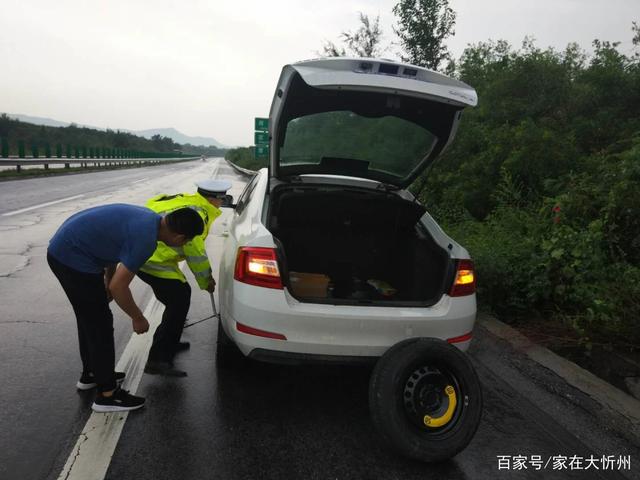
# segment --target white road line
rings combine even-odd
[[[145,178],[132,182],[132,185],[135,184],[143,182],[147,180],[148,180],[149,177],[145,177]]]
[[[11,216],[15,215],[40,208],[60,203],[84,197],[84,193],[79,195],[77,195],[61,199],[54,201],[44,203],[26,208],[11,212],[2,214],[2,216]]]
[[[220,168],[221,160],[217,160],[213,171],[210,177],[215,179],[217,175]]]
[[[97,413],[93,411],[67,460],[57,480],[103,480],[106,474],[129,412]],[[163,309],[162,305],[152,296],[144,312],[144,316],[149,320],[150,326],[149,331],[141,336],[133,333],[117,364],[116,371],[126,371],[126,377],[122,387],[135,395],[143,374],[144,366],[153,338],[153,334],[160,322]]]

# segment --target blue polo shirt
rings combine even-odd
[[[136,272],[151,256],[156,249],[159,226],[162,217],[149,209],[142,207],[124,204],[111,204],[87,209],[72,216],[63,223],[50,241],[48,252],[57,260],[67,266],[81,272],[90,273],[101,273],[105,267],[121,262],[132,272]]]

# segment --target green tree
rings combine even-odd
[[[38,158],[39,156],[38,144],[34,141],[31,145],[31,149],[33,158]]]
[[[47,142],[46,142],[44,147],[45,151],[45,158],[51,158],[51,148],[49,143]]]
[[[2,137],[1,144],[1,156],[4,158],[8,158],[9,154],[9,142],[7,137]]]
[[[340,36],[345,47],[340,47],[330,41],[324,43],[322,55],[329,57],[351,56],[360,57],[378,57],[386,50],[380,46],[383,33],[379,23],[379,15],[373,21],[366,15],[359,11],[360,28],[352,32],[350,31],[343,32]]]
[[[19,157],[21,158],[25,158],[25,144],[24,140],[19,140],[18,143],[18,147]]]
[[[394,29],[406,54],[403,58],[403,61],[435,70],[438,70],[443,62],[451,58],[444,41],[449,37],[455,34],[454,29],[456,18],[456,13],[449,5],[448,0],[401,0],[393,7],[393,12],[398,18],[398,26]]]
[[[63,154],[62,144],[58,143],[56,145],[56,157],[58,158],[62,158]]]

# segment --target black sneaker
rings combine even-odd
[[[92,389],[96,387],[95,378],[92,372],[83,373],[80,378],[76,385],[77,389],[83,391]],[[124,372],[115,372],[116,381],[118,386],[121,385],[126,375]]]
[[[128,411],[138,409],[144,406],[145,398],[132,395],[129,392],[118,387],[110,397],[106,397],[101,394],[96,395],[96,398],[92,406],[92,411],[104,413],[109,412]]]

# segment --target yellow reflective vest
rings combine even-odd
[[[163,216],[175,210],[186,207],[196,210],[204,221],[204,230],[202,235],[197,236],[180,248],[167,246],[164,242],[158,241],[155,252],[140,270],[153,276],[168,279],[176,279],[186,283],[186,279],[179,267],[179,262],[186,260],[189,267],[195,277],[200,288],[205,290],[212,276],[212,271],[205,248],[205,241],[214,220],[223,213],[199,193],[170,195],[162,194],[152,198],[145,204],[146,207]]]

